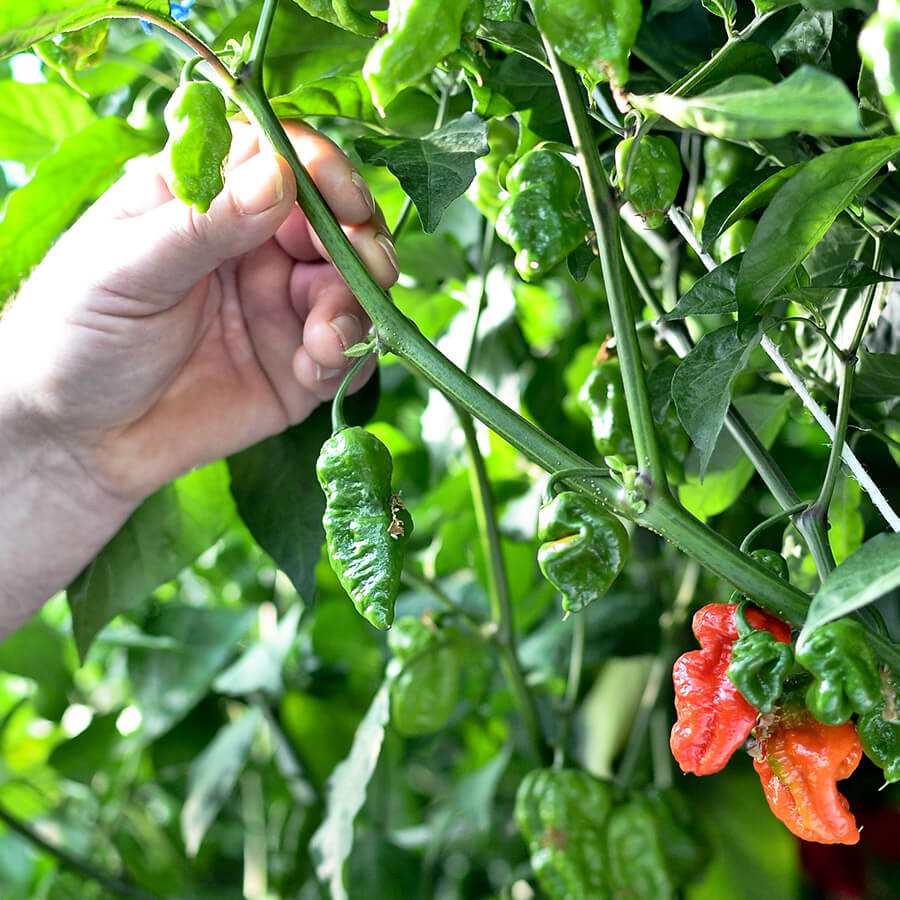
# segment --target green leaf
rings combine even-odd
[[[162,488],[142,503],[114,537],[68,588],[67,595],[72,614],[73,631],[77,648],[82,661],[99,630],[115,616],[142,603],[154,589],[174,577],[215,542],[234,518],[234,505],[228,490],[228,473],[224,463],[219,462],[189,474]]]
[[[353,846],[353,822],[366,799],[367,787],[379,757],[390,709],[388,684],[384,684],[378,691],[357,730],[348,757],[336,767],[328,782],[328,795],[324,820],[309,842],[318,879],[328,887],[332,900],[347,900],[348,894],[344,883],[343,868]]]
[[[128,668],[142,720],[140,735],[148,742],[162,734],[183,718],[206,694],[213,679],[251,625],[256,615],[256,609],[201,608],[169,604],[159,608],[145,623],[145,631],[151,634],[171,636],[177,643],[175,650],[133,648],[128,651]]]
[[[141,9],[164,15],[169,13],[169,0],[17,0],[0,4],[0,58],[26,49],[35,42],[59,33],[83,27],[100,19],[110,12],[128,9],[136,12]]]
[[[853,397],[862,400],[879,401],[900,397],[900,357],[892,353],[873,353],[862,346],[859,351],[860,361],[853,387]]]
[[[30,167],[51,153],[60,142],[85,128],[96,120],[96,115],[85,99],[70,89],[59,85],[43,83],[29,84],[0,80],[0,159],[18,161]]]
[[[72,672],[66,661],[71,652],[71,642],[57,629],[39,617],[35,617],[22,626],[0,644],[0,670],[34,680],[40,689],[33,698],[37,712],[44,718],[58,721],[69,704],[68,693],[72,686]]]
[[[737,274],[743,254],[737,254],[699,278],[679,299],[675,307],[662,317],[665,322],[685,318],[689,316],[716,315],[735,313],[737,306],[734,290]]]
[[[858,291],[863,288],[884,282],[897,280],[874,270],[857,259],[850,259],[836,278],[817,279],[809,285],[795,283],[781,292],[784,296],[802,304],[815,311],[826,305],[828,300],[838,291]]]
[[[180,818],[181,829],[187,854],[190,858],[196,856],[204,836],[232,792],[249,756],[252,743],[262,719],[262,713],[258,707],[249,708],[240,718],[223,727],[209,745],[191,765],[188,777],[188,790]]]
[[[544,66],[519,53],[513,53],[495,64],[478,79],[471,75],[468,79],[475,103],[474,112],[485,118],[501,117],[516,111],[527,109],[546,109],[558,105],[558,97],[552,77]]]
[[[803,10],[773,46],[773,51],[780,65],[787,71],[791,71],[802,65],[817,65],[821,63],[831,43],[834,30],[834,16],[831,11],[813,10]]]
[[[900,137],[894,136],[849,144],[828,152],[810,161],[779,189],[763,214],[742,261],[736,285],[739,315],[742,320],[753,315],[785,285],[797,268],[856,194],[880,169],[900,151]]]
[[[135,130],[120,118],[108,117],[99,120],[62,142],[56,152],[39,163],[32,180],[9,195],[4,217],[0,223],[0,306],[27,273],[39,263],[61,231],[69,225],[80,212],[85,203],[95,198],[114,181],[124,163],[136,155],[157,149],[156,139]]]
[[[828,538],[836,564],[839,564],[859,548],[862,543],[864,535],[864,524],[860,509],[862,497],[861,486],[845,471],[841,471],[828,511]]]
[[[86,729],[70,739],[59,744],[54,748],[48,759],[49,764],[64,777],[88,785],[97,773],[109,767],[110,763],[116,761],[118,756],[118,746],[122,738],[116,726],[118,712],[94,717]]]
[[[850,613],[878,599],[889,591],[900,585],[900,533],[882,533],[868,540],[825,577],[809,608],[806,621],[797,640],[798,650],[816,628]]]
[[[731,388],[760,338],[759,326],[742,328],[735,322],[705,335],[681,362],[672,379],[672,394],[680,420],[700,453],[699,473],[702,481],[731,400]]]
[[[736,0],[700,0],[705,9],[729,23],[733,23],[737,10]]]
[[[320,115],[368,121],[375,119],[375,112],[369,89],[359,74],[337,74],[327,76],[300,86],[286,94],[273,98],[272,105],[276,114],[283,118],[313,116]]]
[[[421,139],[381,138],[364,138],[356,141],[355,146],[363,162],[387,165],[415,204],[424,230],[429,233],[436,228],[444,211],[451,202],[463,193],[475,177],[475,159],[488,154],[487,123],[473,113],[469,112]]]
[[[693,128],[703,133],[735,140],[775,138],[797,131],[821,135],[860,136],[864,133],[859,123],[856,100],[840,79],[812,67],[802,67],[783,81],[772,85],[761,77],[746,75],[733,76],[705,93],[688,97],[662,93],[642,96],[630,95],[629,100],[638,109],[660,115],[679,126]]]

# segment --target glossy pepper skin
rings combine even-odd
[[[563,491],[539,509],[537,537],[541,542],[536,559],[543,574],[563,595],[562,605],[565,612],[578,612],[605,594],[625,565],[630,547],[630,539],[622,523],[582,494],[574,491]]]
[[[376,627],[384,631],[392,625],[395,599],[399,591],[405,545],[412,530],[412,519],[391,491],[392,461],[388,450],[380,440],[361,427],[348,427],[335,433],[323,445],[316,466],[317,476],[327,500],[323,522],[331,565],[360,614]]]
[[[674,663],[673,674],[677,720],[669,737],[673,755],[683,771],[700,775],[711,774],[722,769],[735,751],[747,739],[757,718],[757,711],[743,696],[727,676],[727,670],[731,662],[733,645],[738,639],[735,603],[706,605],[693,616],[692,629],[702,649],[684,654]],[[790,641],[789,627],[767,613],[751,608],[747,613],[747,620],[754,629],[770,631],[777,640]]]
[[[796,659],[816,678],[806,696],[807,707],[815,717],[826,724],[837,725],[847,721],[854,712],[866,713],[881,704],[881,681],[876,661],[861,625],[853,619],[839,619],[817,628],[803,644],[797,648]]]
[[[506,188],[510,195],[500,209],[496,223],[496,230],[499,237],[516,251],[515,268],[525,281],[545,274],[583,242],[587,232],[587,224],[575,204],[582,184],[576,170],[558,152],[535,148],[523,155],[510,169],[506,179]]]
[[[781,693],[784,681],[793,663],[793,655],[790,645],[790,633],[786,638],[776,637],[768,631],[760,630],[742,637],[733,645],[731,661],[727,669],[727,676],[748,702],[760,712],[771,713]]]
[[[900,781],[900,719],[889,720],[884,717],[887,713],[884,708],[876,708],[858,717],[856,723],[857,730],[864,752],[869,759],[883,770],[885,780],[888,784]],[[892,714],[896,718],[896,708]]]
[[[578,399],[591,421],[594,444],[600,456],[620,456],[630,463],[634,462],[636,454],[630,426],[624,388],[617,358],[612,358],[598,362],[579,392]]]
[[[670,139],[663,136],[647,135],[642,138],[634,150],[630,152],[636,138],[626,138],[616,146],[615,157],[618,187],[626,200],[630,201],[650,229],[660,227],[665,221],[665,214],[677,195],[682,176],[682,166],[678,148]],[[634,156],[630,177],[626,182],[629,154]]]
[[[609,895],[609,871],[606,853],[606,825],[612,806],[612,789],[610,785],[580,770],[568,769],[537,769],[528,773],[519,785],[515,802],[515,820],[528,848],[534,874],[550,900],[605,900]]]
[[[862,750],[856,730],[851,722],[836,726],[826,725],[801,712],[769,724],[754,753],[754,767],[760,777],[765,795],[773,814],[783,822],[792,833],[804,840],[825,843],[855,844],[860,840],[854,817],[845,798],[838,792],[836,782],[849,777],[860,762]]]
[[[165,150],[173,177],[169,187],[174,196],[191,205],[199,212],[204,213],[224,186],[224,164],[230,149],[232,134],[226,116],[225,100],[217,87],[207,82],[189,82],[179,86],[172,95],[163,113],[169,135]]]

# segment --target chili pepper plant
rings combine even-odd
[[[0,5],[0,306],[61,234],[136,155],[165,152],[174,195],[201,214],[221,189],[231,116],[246,119],[295,172],[298,203],[373,324],[368,339],[347,353],[379,364],[364,390],[323,405],[304,423],[181,478],[152,495],[69,588],[0,646],[0,893],[7,898],[522,898],[895,896],[900,730],[898,709],[900,545],[900,241],[900,7],[890,0],[446,0],[195,0],[21,0]],[[281,126],[299,117],[341,145],[371,186],[396,243],[401,277],[390,294],[377,286],[320,197]]]

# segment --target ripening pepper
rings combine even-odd
[[[708,604],[696,612],[691,625],[702,649],[684,654],[674,663],[673,674],[677,720],[669,737],[673,755],[683,771],[701,775],[710,774],[721,770],[734,752],[748,737],[757,718],[757,711],[743,696],[726,675],[732,658],[732,647],[738,639],[736,604]],[[777,640],[788,641],[790,636],[789,628],[778,619],[760,610],[750,608],[745,615],[753,629],[770,631]]]
[[[613,897],[632,898],[636,900],[664,900],[674,898],[678,887],[669,870],[659,824],[652,810],[646,805],[638,801],[616,806],[609,817],[607,828],[607,843],[609,860],[610,882]]]
[[[797,647],[796,660],[813,675],[815,680],[807,692],[806,700],[808,709],[820,721],[834,726],[847,721],[854,712],[865,713],[881,704],[881,680],[876,661],[861,625],[853,619],[844,618],[823,625],[815,630],[805,642]]]
[[[787,716],[767,725],[754,752],[754,767],[760,777],[765,795],[773,814],[783,822],[792,833],[804,840],[822,843],[855,844],[860,840],[854,817],[845,798],[838,792],[836,782],[849,777],[860,762],[862,749],[854,725],[849,722],[836,726],[827,725],[804,713]]]
[[[636,138],[626,138],[616,146],[615,154],[617,185],[626,200],[630,202],[649,228],[658,228],[665,222],[665,214],[677,195],[682,176],[682,164],[677,146],[667,136],[645,135],[631,152]],[[629,177],[628,172],[630,154],[634,156]]]
[[[563,595],[562,605],[565,612],[577,612],[605,594],[624,566],[631,546],[628,533],[620,521],[606,512],[583,494],[573,491],[563,491],[539,509],[537,537],[541,542],[536,559],[543,574]]]
[[[395,600],[399,591],[405,547],[412,530],[412,520],[400,501],[391,491],[392,459],[386,446],[371,433],[360,427],[347,427],[333,434],[323,445],[316,466],[317,477],[326,497],[326,507],[323,522],[331,565],[358,611],[375,627],[385,631],[392,624]]]
[[[164,110],[164,118],[169,135],[165,149],[172,175],[170,190],[174,196],[191,205],[199,212],[204,213],[224,186],[224,164],[230,149],[232,133],[227,120],[225,101],[219,89],[209,82],[187,82],[179,86],[173,93]]]
[[[609,868],[606,851],[606,826],[612,806],[612,786],[583,771],[572,769],[537,769],[528,773],[519,785],[515,802],[515,820],[529,850],[533,872],[550,900],[602,900],[608,896]]]
[[[583,242],[587,233],[587,224],[576,203],[582,184],[576,170],[562,155],[554,151],[539,148],[526,152],[510,169],[506,179],[506,189],[510,195],[501,208],[496,221],[496,234],[516,251],[515,268],[523,279],[528,280],[545,274]]]

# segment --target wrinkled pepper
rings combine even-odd
[[[667,136],[645,135],[632,151],[636,138],[627,138],[618,143],[615,150],[617,185],[626,200],[630,202],[649,228],[659,228],[665,221],[665,215],[678,193],[682,176],[682,164],[677,146]],[[629,163],[629,155],[634,157],[633,162]],[[630,178],[627,171],[630,163]]]
[[[609,869],[606,854],[606,826],[612,806],[612,789],[610,785],[581,770],[567,769],[537,769],[528,773],[519,785],[514,808],[516,822],[528,848],[534,874],[550,900],[597,900],[608,897]]]
[[[732,647],[739,637],[735,613],[737,604],[708,604],[696,612],[693,618],[692,629],[702,649],[684,654],[674,664],[673,675],[677,720],[671,731],[670,744],[673,754],[683,771],[701,775],[714,773],[722,769],[736,749],[747,739],[757,718],[757,711],[741,694],[726,674],[732,658]],[[789,626],[761,610],[749,609],[745,617],[754,629],[770,631],[777,640],[790,641]]]
[[[209,82],[187,82],[179,86],[173,93],[164,110],[164,117],[169,135],[165,150],[173,178],[169,186],[173,195],[202,213],[207,211],[212,201],[221,191],[224,185],[224,165],[231,145],[232,133],[227,120],[225,101],[219,89]]]
[[[496,221],[496,234],[516,251],[515,268],[523,279],[528,280],[545,274],[583,242],[587,232],[587,224],[576,204],[582,184],[576,170],[562,155],[554,151],[537,148],[526,153],[511,167],[506,178],[506,189],[510,195],[501,208]]]
[[[412,520],[397,496],[391,493],[392,459],[386,446],[371,433],[360,427],[349,427],[336,432],[323,445],[316,466],[317,477],[326,497],[326,506],[323,522],[331,565],[358,611],[375,627],[385,630],[392,625],[395,599],[399,591],[405,546],[412,531]]]
[[[855,724],[865,755],[883,771],[885,780],[888,784],[900,781],[900,720],[889,721],[885,717],[885,708],[877,708],[859,716]]]
[[[636,898],[643,900],[664,900],[675,897],[677,885],[670,873],[659,827],[653,812],[648,806],[638,801],[616,806],[609,817],[607,828],[607,843],[609,858],[610,884],[613,897]]]
[[[578,612],[605,594],[625,565],[630,547],[629,535],[620,521],[606,512],[583,494],[573,491],[563,491],[539,509],[537,537],[542,542],[537,554],[537,560],[542,573],[562,594],[562,605],[565,612]]]
[[[862,750],[854,725],[849,722],[838,726],[826,725],[804,713],[792,714],[765,724],[754,752],[754,767],[760,777],[765,795],[773,814],[783,822],[792,833],[804,840],[825,843],[856,844],[860,838],[855,819],[844,796],[838,792],[836,782],[850,777],[860,761]]]
[[[846,618],[827,623],[816,629],[804,643],[797,648],[796,660],[813,675],[815,680],[808,690],[806,698],[807,706],[814,717],[827,724],[838,725],[847,721],[854,712],[865,713],[879,706],[881,701],[881,681],[876,660],[870,647],[863,628],[856,620]]]
[[[578,394],[579,403],[590,418],[594,443],[600,456],[621,456],[626,462],[633,463],[636,456],[630,425],[624,387],[617,358],[609,358],[599,362],[588,377]]]

